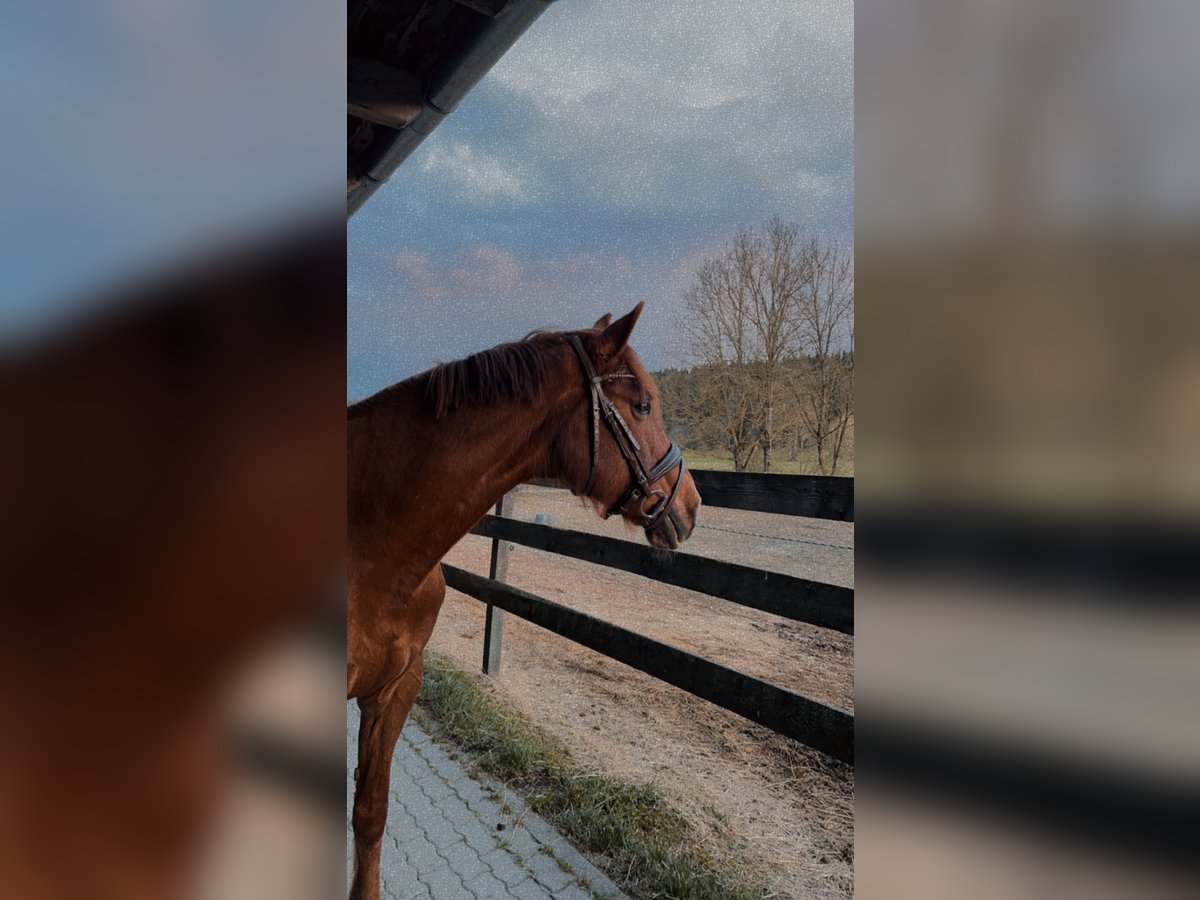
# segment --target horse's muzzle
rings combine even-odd
[[[680,510],[673,508],[652,528],[646,531],[648,542],[653,546],[663,549],[675,550],[690,536],[694,528],[694,523],[687,523],[685,515]]]

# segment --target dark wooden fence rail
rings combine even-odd
[[[688,468],[706,506],[844,521],[854,521],[853,478],[845,477],[698,470]],[[552,480],[538,480],[529,483],[539,487],[564,488],[562,484]]]
[[[707,659],[494,580],[443,563],[443,570],[448,586],[521,617],[619,661],[640,670],[846,762],[853,761],[853,715],[843,710],[811,699]]]
[[[649,546],[629,541],[496,516],[488,515],[473,528],[471,533],[563,555],[636,574],[784,617],[847,633],[853,633],[853,589],[846,588],[676,551],[668,555]]]
[[[709,470],[690,470],[704,505],[813,518],[854,521],[853,477],[750,473]]]
[[[846,762],[853,762],[853,714],[505,584],[510,542],[614,568],[813,625],[853,634],[853,589],[846,588],[675,551],[669,555],[634,542],[511,519],[511,494],[473,528],[471,533],[492,538],[490,579],[443,564],[447,585],[487,604],[483,669],[490,675],[499,674],[503,615],[507,611]],[[853,522],[853,479],[847,478],[691,470],[705,505]]]

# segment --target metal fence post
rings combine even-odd
[[[504,611],[488,604],[486,610],[483,656],[483,672],[494,677],[499,674],[501,664]],[[494,580],[501,581],[506,580],[510,543],[495,537],[492,541],[489,577]],[[513,506],[513,496],[511,492],[502,497],[495,507],[495,515],[502,517],[511,517]]]

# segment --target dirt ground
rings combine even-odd
[[[564,740],[584,765],[613,776],[656,782],[701,829],[717,849],[759,871],[777,897],[840,897],[853,893],[853,773],[849,767],[509,614],[505,623],[502,670],[493,690]],[[509,559],[509,583],[848,710],[853,710],[853,638],[624,573],[516,545]],[[687,552],[843,585],[853,586],[853,525],[705,507],[700,526],[685,546]],[[450,590],[430,647],[454,658],[467,671],[480,671],[485,607],[474,599]],[[605,522],[565,492],[524,486],[516,497],[515,516],[531,521],[538,512],[551,515],[553,525],[639,541],[645,537],[614,520]],[[446,558],[449,563],[486,575],[491,540],[468,535]]]

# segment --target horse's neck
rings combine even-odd
[[[548,476],[550,434],[545,411],[505,401],[484,409],[463,408],[434,421],[423,405],[417,389],[394,396],[392,403],[373,412],[357,425],[363,431],[352,443],[352,469],[358,454],[372,471],[360,471],[362,497],[351,497],[351,518],[355,518],[357,502],[375,518],[407,532],[400,537],[409,548],[418,547],[433,565],[507,492],[524,481]]]

